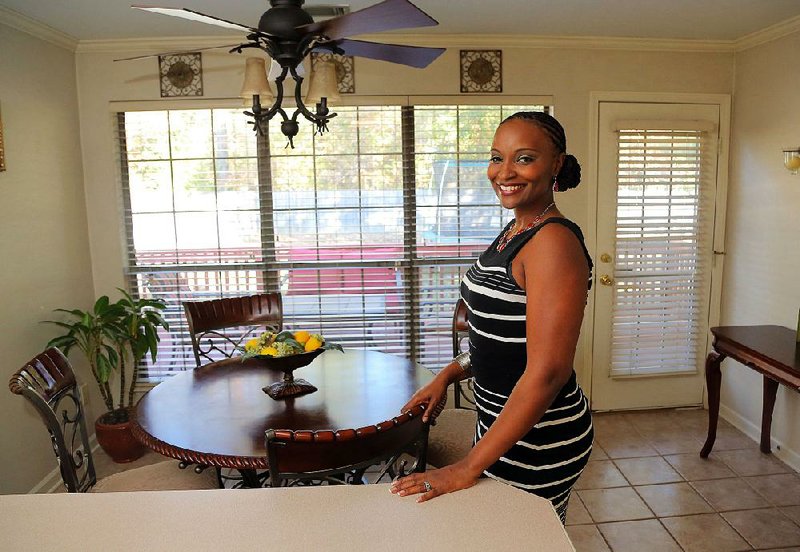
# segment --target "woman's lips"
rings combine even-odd
[[[498,189],[499,189],[502,195],[512,195],[522,190],[525,186],[524,184],[520,184],[510,185],[502,184],[504,185],[498,185]]]

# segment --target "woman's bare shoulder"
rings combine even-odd
[[[543,225],[528,243],[521,249],[520,254],[535,260],[553,257],[565,260],[572,258],[584,259],[583,247],[580,239],[576,232],[567,225],[559,222],[554,221]]]

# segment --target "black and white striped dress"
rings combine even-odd
[[[461,284],[461,294],[468,307],[470,352],[478,417],[475,440],[479,440],[495,420],[525,369],[527,361],[526,340],[526,293],[516,284],[511,271],[512,261],[521,248],[546,224],[556,223],[566,226],[579,238],[591,270],[592,264],[579,227],[567,219],[550,217],[540,225],[515,236],[501,253],[496,250],[498,238],[466,273]],[[589,403],[578,385],[574,369],[570,378],[537,424],[495,463],[484,472],[489,477],[548,499],[552,502],[563,523],[571,489],[587,463],[592,448],[593,432]]]

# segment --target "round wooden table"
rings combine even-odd
[[[255,358],[244,362],[237,358],[216,362],[179,374],[161,383],[146,394],[138,404],[133,429],[134,435],[148,447],[166,456],[197,464],[242,470],[265,470],[268,466],[264,432],[269,429],[314,430],[356,429],[374,425],[399,415],[401,408],[417,389],[432,379],[431,372],[407,359],[374,351],[346,349],[344,353],[333,350],[324,352],[310,364],[296,371],[295,376],[307,380],[318,388],[316,392],[288,399],[273,400],[261,388],[282,379],[282,373],[265,368]]]

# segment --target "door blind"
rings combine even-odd
[[[643,124],[638,128],[632,125],[618,130],[618,151],[614,293],[612,313],[612,336],[611,377],[619,377],[696,372],[704,351],[707,320],[703,314],[710,280],[711,247],[712,189],[716,170],[709,154],[714,135],[700,125],[693,130],[684,124],[666,129],[653,129]]]

